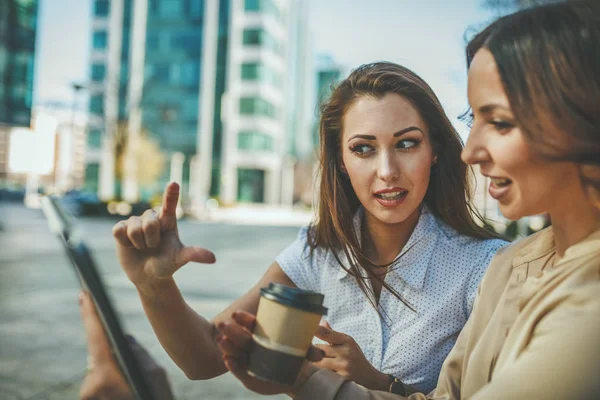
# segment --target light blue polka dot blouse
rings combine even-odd
[[[408,301],[417,311],[412,311],[390,292],[382,288],[379,305],[384,316],[383,321],[359,287],[354,278],[342,269],[331,252],[316,248],[311,257],[306,241],[308,226],[301,229],[297,239],[275,259],[286,274],[298,287],[323,293],[328,311],[327,320],[334,330],[342,332],[353,337],[371,364],[380,371],[392,375],[426,393],[435,388],[442,364],[454,344],[472,309],[478,285],[492,257],[507,242],[500,240],[479,240],[459,234],[452,228],[436,218],[425,207],[414,231],[404,249],[408,250],[391,265],[385,281]],[[364,211],[360,208],[354,218],[354,228],[359,234]],[[339,252],[339,258],[348,265],[344,252]]]

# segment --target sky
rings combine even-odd
[[[466,70],[464,50],[466,45],[465,32],[479,30],[495,17],[492,12],[482,7],[483,0],[310,0],[310,29],[315,53],[330,55],[349,70],[365,63],[377,61],[389,61],[401,64],[413,70],[429,83],[440,99],[451,120],[456,121],[456,117],[466,109]],[[70,86],[71,82],[84,82],[88,80],[88,62],[91,39],[91,20],[93,0],[39,0],[39,14],[34,85],[34,106],[56,101],[71,104],[73,96]],[[459,122],[456,126],[464,136],[466,130]]]

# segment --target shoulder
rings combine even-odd
[[[449,248],[452,252],[469,257],[473,257],[473,255],[479,254],[491,257],[501,249],[509,245],[508,241],[501,239],[484,239],[474,238],[470,236],[459,233],[453,228],[442,221],[436,218],[436,222],[440,233],[440,238],[443,244]],[[478,260],[482,259],[478,256]]]

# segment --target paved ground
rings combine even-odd
[[[84,374],[86,349],[77,303],[78,285],[73,272],[60,247],[60,243],[49,231],[41,211],[26,209],[17,204],[0,203],[0,356],[0,399],[75,399]],[[185,243],[201,245],[213,250],[217,256],[217,263],[213,265],[189,264],[177,273],[176,278],[190,304],[201,314],[210,318],[252,285],[281,250],[295,238],[298,227],[275,227],[182,221],[181,234]],[[134,335],[167,370],[177,399],[253,399],[262,397],[249,392],[228,374],[210,381],[193,382],[187,379],[172,362],[158,343],[144,315],[134,289],[124,276],[117,263],[110,231],[115,220],[91,219],[82,219],[80,224],[101,266],[104,279],[109,286],[111,296],[128,331]],[[277,396],[272,399],[282,399],[286,396]]]

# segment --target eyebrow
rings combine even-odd
[[[507,111],[512,111],[507,107],[499,104],[495,104],[493,103],[491,104],[485,105],[479,108],[479,112],[483,114],[489,113],[496,109],[501,109]]]
[[[411,131],[415,131],[415,130],[420,132],[423,133],[423,131],[419,128],[415,126],[412,126],[405,128],[393,134],[393,137],[398,137],[406,133]],[[359,138],[367,140],[375,140],[376,138],[375,136],[371,135],[366,135],[358,134],[353,136],[348,139],[348,142],[352,140],[353,139]]]

